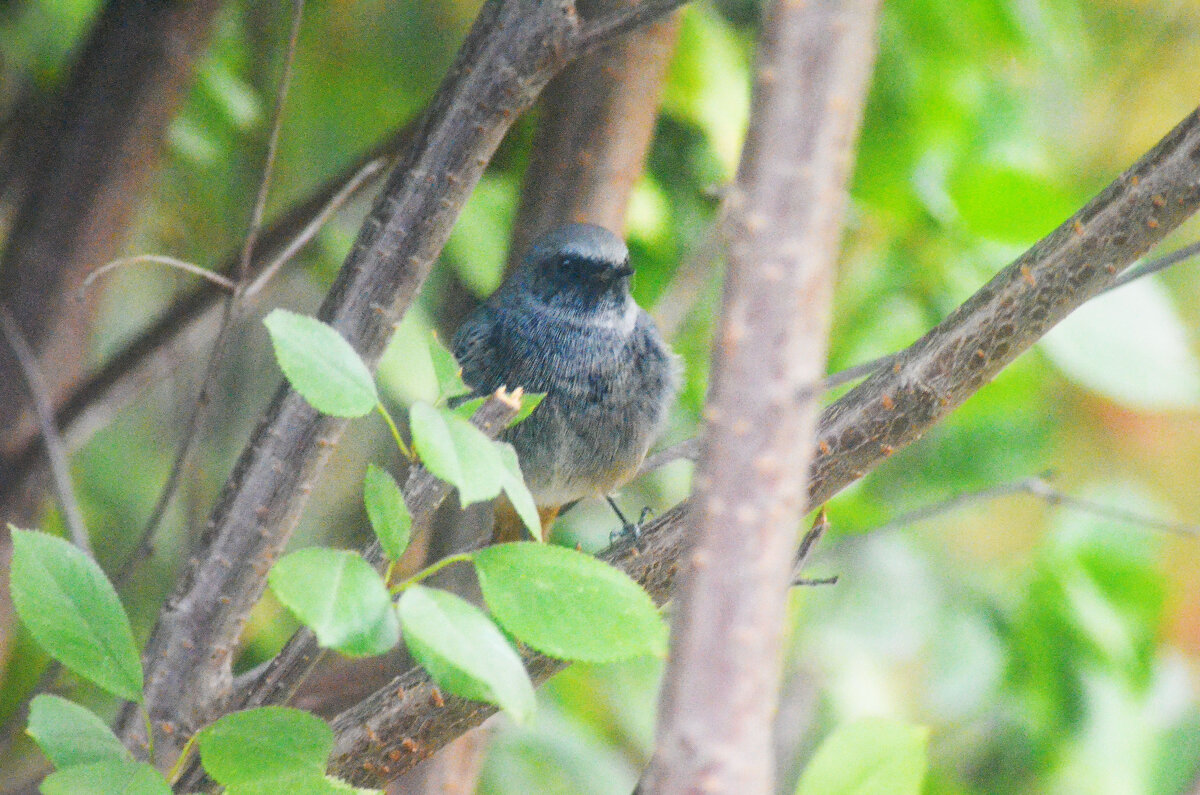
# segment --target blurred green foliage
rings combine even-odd
[[[1053,468],[1064,491],[1169,520],[1200,517],[1200,424],[1196,418],[1196,331],[1200,321],[1200,280],[1186,264],[1113,302],[1091,328],[1122,321],[1110,344],[1069,320],[1052,341],[1021,358],[941,426],[830,503],[834,529],[809,573],[841,575],[838,586],[796,591],[779,732],[780,791],[790,791],[821,739],[837,726],[871,715],[930,727],[928,793],[1180,793],[1195,786],[1200,768],[1200,584],[1196,541],[1018,496],[976,503],[906,528],[869,532],[905,511]],[[1200,6],[1192,0],[966,0],[953,4],[913,0],[884,4],[874,81],[864,119],[836,295],[829,368],[834,371],[908,345],[1137,158],[1196,105],[1200,71]],[[709,341],[719,302],[719,272],[679,289],[679,270],[703,255],[722,187],[732,178],[747,120],[758,2],[696,2],[686,10],[647,167],[628,217],[637,298],[659,315],[677,317],[672,343],[686,361],[685,387],[667,435],[674,441],[694,433],[706,390]],[[454,0],[312,0],[307,8],[270,208],[277,213],[421,112],[478,7]],[[229,2],[187,104],[171,128],[166,161],[143,207],[130,247],[216,264],[239,244],[254,193],[286,26],[285,4]],[[628,793],[651,748],[659,663],[639,661],[605,666],[574,666],[540,692],[540,711],[529,727],[500,726],[488,751],[481,793]],[[385,400],[404,405],[436,391],[425,335],[444,315],[452,277],[481,298],[498,284],[535,118],[518,121],[469,204],[435,272],[380,368]],[[110,567],[130,551],[170,458],[196,372],[189,366],[151,388],[73,459],[100,561]],[[142,639],[234,459],[275,384],[266,337],[252,322],[226,375],[197,463],[150,560],[123,595]],[[27,0],[0,4],[0,119],[6,116],[23,87],[45,90],[62,77],[98,3]],[[368,458],[391,465],[382,429],[362,424],[341,443],[306,513],[294,545],[369,533],[357,489]],[[108,281],[96,351],[97,361],[142,327],[182,284],[176,275],[144,271]],[[346,208],[287,277],[280,303],[307,313],[315,306],[353,239],[367,201]],[[679,463],[626,490],[622,503],[663,508],[686,493],[690,467]],[[605,507],[583,504],[560,521],[560,538],[597,549],[614,527]],[[0,718],[12,709],[44,663],[27,643],[18,645],[4,668]],[[276,604],[266,599],[247,630],[246,666],[271,653],[287,634]],[[19,772],[31,751],[18,744],[0,766]],[[1196,238],[1194,221],[1167,242],[1164,251]],[[114,705],[85,690],[80,697],[110,714]]]

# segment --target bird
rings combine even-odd
[[[606,497],[622,522],[624,531],[636,531],[611,498],[613,492],[632,478],[662,430],[679,387],[680,359],[669,349],[651,318],[632,298],[629,284],[634,273],[625,241],[612,231],[592,224],[573,223],[553,229],[534,241],[516,268],[498,289],[463,322],[452,340],[452,351],[462,369],[462,381],[477,395],[490,394],[501,387],[546,395],[525,420],[503,431],[500,438],[514,446],[523,475],[538,510],[543,539],[563,506],[585,498]],[[520,540],[522,524],[504,497],[497,501],[493,542]]]

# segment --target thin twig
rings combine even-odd
[[[206,365],[199,390],[191,410],[184,434],[179,444],[165,483],[143,527],[136,546],[123,565],[117,580],[118,585],[125,584],[137,564],[151,554],[153,537],[175,494],[188,458],[198,436],[215,386],[218,372],[226,354],[230,337],[241,310],[243,296],[249,285],[251,264],[255,244],[261,231],[262,219],[278,144],[283,115],[283,109],[290,83],[305,0],[293,0],[291,29],[287,43],[283,72],[279,85],[262,175],[238,269],[238,280],[232,293],[225,302],[220,326]]]
[[[133,264],[150,263],[166,265],[203,278],[228,291],[232,291],[236,285],[232,280],[210,269],[168,255],[143,254],[113,260],[92,270],[83,280],[79,289],[79,298],[82,300],[91,284],[102,276],[116,269]]]
[[[72,484],[66,450],[54,421],[52,402],[35,354],[24,337],[16,320],[6,305],[0,304],[0,327],[8,345],[13,352],[23,376],[36,414],[49,459],[52,478],[62,514],[74,544],[91,557],[93,555],[85,522]]]
[[[384,158],[377,158],[367,163],[331,198],[317,215],[264,267],[260,273],[245,290],[244,297],[248,300],[254,297],[268,284],[272,277],[306,245],[310,242],[329,220],[342,206],[363,184],[377,175],[387,162]]]
[[[930,519],[970,504],[997,499],[1018,494],[1030,495],[1051,505],[1059,505],[1102,518],[1164,532],[1191,539],[1200,538],[1200,524],[1169,521],[1124,509],[1073,496],[1053,486],[1050,482],[1051,473],[1043,473],[983,489],[961,493],[942,501],[907,512],[871,530],[877,532],[889,531]]]

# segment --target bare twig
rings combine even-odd
[[[484,5],[448,77],[434,99],[407,157],[391,174],[317,317],[334,326],[373,368],[445,242],[453,222],[510,122],[529,106],[550,77],[581,52],[579,19],[570,0],[491,0]],[[184,738],[218,709],[231,684],[230,659],[244,621],[264,589],[267,571],[290,536],[314,479],[347,421],[317,414],[296,392],[281,388],[221,494],[194,560],[161,614],[146,650],[146,700],[156,736],[155,744],[161,764],[171,764]],[[121,731],[128,741],[141,742],[143,730],[132,709],[124,712]],[[680,3],[663,4],[662,14]]]
[[[898,358],[899,367],[873,377],[824,411],[819,428],[817,477],[810,482],[808,507],[820,505],[905,445],[915,440],[1030,346],[1060,319],[1103,289],[1111,277],[1200,208],[1200,110],[1182,120],[1162,141],[1069,220],[1002,271],[937,328]],[[330,771],[366,786],[385,783],[494,713],[494,708],[460,699],[433,697],[434,685],[423,672],[414,669],[333,720],[337,740]],[[638,547],[619,546],[603,556],[646,587],[658,602],[669,598],[688,538],[687,503],[671,509],[645,527]],[[940,392],[915,406],[906,397],[904,413],[897,413],[897,384],[929,390],[931,378]],[[533,680],[540,684],[564,664],[531,654],[525,658]],[[972,340],[988,341],[981,369]]]
[[[53,483],[63,517],[74,544],[85,552],[89,557],[93,555],[87,530],[71,479],[67,454],[55,423],[47,388],[35,355],[23,335],[14,317],[6,305],[0,304],[0,330],[19,365],[38,419],[41,433],[49,458]]]
[[[1200,525],[1182,522],[1173,522],[1074,496],[1055,487],[1050,482],[1050,473],[1045,473],[982,489],[961,493],[943,501],[902,514],[873,529],[872,532],[889,531],[927,520],[967,505],[1019,494],[1030,495],[1050,505],[1059,505],[1105,519],[1194,539],[1200,536]]]
[[[260,231],[282,124],[283,109],[290,83],[304,5],[303,0],[293,0],[291,27],[272,120],[262,175],[237,270],[237,280],[225,304],[221,322],[201,380],[200,386],[165,482],[139,536],[138,543],[122,568],[117,584],[124,584],[138,563],[150,554],[154,535],[175,494],[192,448],[201,430],[220,368],[224,360],[233,329],[243,309],[243,295],[250,285],[252,256]]]
[[[161,264],[198,276],[227,291],[233,291],[236,282],[207,268],[174,257],[163,255],[145,254],[116,259],[91,271],[81,283],[79,290],[80,298],[84,298],[87,290],[95,280],[112,271],[133,264],[150,263]]]

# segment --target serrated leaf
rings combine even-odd
[[[502,487],[514,509],[534,538],[539,541],[543,540],[543,531],[535,502],[524,480],[515,449],[507,443],[496,442],[499,456],[504,469],[502,475]]]
[[[38,644],[63,665],[106,690],[126,700],[142,702],[142,669],[128,619],[113,587],[97,564],[79,549],[62,539],[38,532],[20,530],[10,525],[13,548],[10,587],[17,613]]]
[[[1158,282],[1142,279],[1087,302],[1046,335],[1039,345],[1061,371],[1074,381],[1122,404],[1152,410],[1195,408],[1200,402],[1200,366],[1192,352],[1185,327],[1166,292]]]
[[[83,706],[55,695],[39,694],[31,700],[27,732],[54,766],[60,769],[106,761],[131,761],[132,757],[108,726],[90,710]]]
[[[527,419],[540,404],[545,397],[547,393],[523,393],[521,400],[521,406],[517,413],[509,423],[507,427],[512,427]]]
[[[411,407],[410,424],[414,446],[421,461],[432,474],[456,487],[463,507],[479,502],[492,499],[500,493],[504,467],[491,440],[468,421],[448,410],[434,408],[426,404],[416,403]]]
[[[314,318],[276,308],[264,320],[272,341],[277,361],[291,385],[315,409],[329,415],[350,418],[363,416],[374,410],[379,400],[373,377],[362,359],[345,338],[333,328]]]
[[[401,597],[398,610],[408,648],[437,684],[449,692],[464,698],[496,704],[521,722],[533,712],[535,700],[532,685],[520,659],[498,628],[482,611],[455,595],[417,585],[408,588]]]
[[[385,554],[391,560],[398,560],[407,548],[411,538],[412,517],[405,503],[402,491],[389,472],[369,463],[364,480],[364,501],[369,520]]]
[[[171,789],[161,774],[147,764],[128,760],[109,760],[83,765],[72,766],[54,773],[47,777],[39,787],[43,795],[171,795]]]
[[[202,764],[207,772],[219,783],[227,787],[257,787],[284,782],[295,783],[308,779],[323,779],[326,763],[333,746],[333,732],[323,720],[305,711],[286,707],[272,706],[232,713],[223,717],[197,734]]]
[[[399,638],[399,627],[389,594],[379,574],[356,552],[323,548],[299,550],[281,558],[270,571],[268,581],[277,598],[303,623],[312,629],[322,645],[352,656],[382,654],[395,646]]]
[[[823,741],[804,771],[796,789],[796,795],[917,795],[921,792],[926,769],[929,732],[927,728],[884,719],[864,719],[838,728]]]
[[[538,651],[563,659],[593,662],[608,662],[645,655],[662,655],[666,653],[667,628],[649,595],[638,584],[616,568],[583,553],[561,547],[540,544],[510,543],[480,549],[474,560],[485,602],[498,623],[511,635]]]
[[[430,357],[438,384],[440,396],[460,395],[471,391],[462,378],[462,368],[449,350],[443,345],[435,331],[430,332]]]

